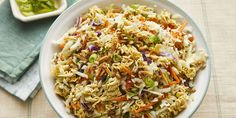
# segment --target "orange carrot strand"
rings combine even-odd
[[[64,48],[64,44],[60,44],[59,46],[61,50],[62,49]]]
[[[134,110],[134,113],[139,113],[143,111],[156,104],[165,98],[165,96],[162,96],[162,97],[157,100],[158,101],[152,102],[150,103],[145,106],[138,108],[140,109]]]
[[[173,70],[171,66],[169,66],[168,69],[169,70],[171,75],[174,79],[176,81],[173,82],[168,83],[171,85],[180,83],[180,80],[176,74]]]
[[[182,32],[187,25],[189,23],[186,21],[184,22],[183,22],[178,30],[180,32]]]
[[[123,71],[129,75],[133,75],[132,71],[127,67],[123,67]]]
[[[111,100],[119,102],[123,101],[127,101],[128,100],[126,96],[118,96],[120,97],[116,97]]]

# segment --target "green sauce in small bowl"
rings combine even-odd
[[[58,7],[58,2],[55,0],[16,0],[17,3],[21,12],[24,16],[30,16],[34,15],[39,14],[50,12],[56,10]]]

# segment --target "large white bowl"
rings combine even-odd
[[[43,89],[50,104],[60,117],[67,118],[73,117],[72,115],[67,113],[65,109],[62,100],[54,92],[54,80],[50,73],[50,60],[52,59],[53,55],[57,50],[53,45],[53,41],[58,39],[63,36],[66,31],[74,25],[76,17],[88,11],[89,8],[94,5],[97,5],[101,7],[105,7],[111,4],[119,5],[126,4],[135,4],[133,3],[143,4],[152,7],[155,5],[168,10],[174,13],[177,13],[183,16],[187,20],[189,21],[189,25],[193,27],[193,33],[197,40],[197,44],[198,48],[203,48],[209,53],[206,43],[202,34],[199,29],[190,17],[182,10],[166,0],[80,0],[75,4],[73,5],[61,14],[52,25],[49,30],[43,42],[40,55],[40,74],[41,82]],[[190,101],[188,107],[182,112],[177,116],[180,118],[184,118],[191,117],[197,109],[202,101],[207,91],[210,79],[211,70],[210,63],[210,57],[207,62],[207,65],[205,69],[198,73],[195,83],[195,87],[197,91],[192,95],[194,101]]]

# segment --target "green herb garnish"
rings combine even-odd
[[[112,57],[113,61],[116,62],[120,62],[122,59],[120,55],[116,54],[115,53]]]
[[[89,61],[91,63],[93,63],[97,58],[97,54],[92,54],[91,56],[90,54]]]
[[[151,88],[155,86],[155,85],[154,81],[150,78],[144,78],[144,82],[147,87]]]
[[[153,43],[160,43],[160,38],[158,36],[154,35],[150,37],[149,36],[149,41]]]
[[[134,4],[130,5],[130,7],[136,10],[137,8],[138,10],[139,5],[137,4]]]
[[[134,92],[127,92],[127,98],[129,98],[129,99],[138,94]]]

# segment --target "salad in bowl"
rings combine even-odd
[[[155,1],[143,2],[146,0],[125,0],[121,2],[114,0],[104,2],[103,0],[92,1],[80,0],[61,15],[54,23],[49,30],[44,40],[40,56],[40,73],[42,86],[49,102],[57,113],[62,117],[75,117],[84,118],[91,117],[138,118],[143,117],[147,118],[186,117],[190,117],[196,110],[205,96],[210,78],[210,64],[209,53],[204,38],[195,23],[181,10],[167,1]]]

